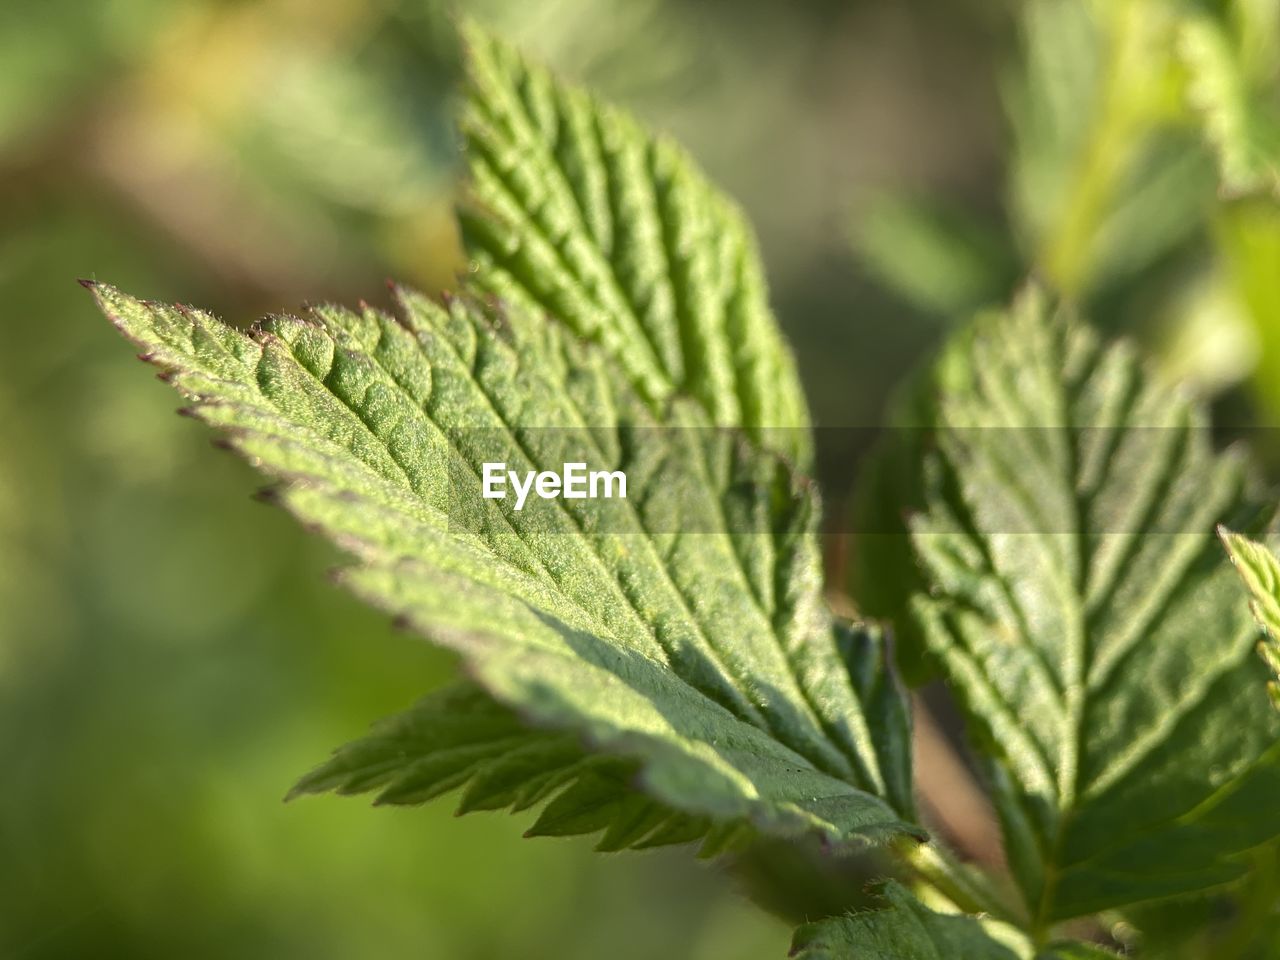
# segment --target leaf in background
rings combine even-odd
[[[656,406],[678,393],[694,397],[717,426],[742,426],[756,439],[806,467],[811,456],[807,408],[793,363],[771,313],[753,236],[734,204],[710,186],[678,146],[647,134],[629,116],[521,61],[515,52],[473,26],[467,26],[469,92],[463,122],[470,175],[470,201],[461,214],[464,236],[472,263],[472,289],[494,294],[520,309],[555,316],[581,337],[599,344],[622,368],[644,398]]]
[[[1033,0],[1023,6],[1022,68],[1004,83],[1004,94],[1014,138],[1010,183],[1010,206],[1038,272],[1060,293],[1073,297],[1091,296],[1129,282],[1195,234],[1213,197],[1212,166],[1184,133],[1178,110],[1179,76],[1172,51],[1178,21],[1169,5],[1159,0],[1122,4],[1093,4],[1083,0]]]
[[[1259,354],[1254,375],[1254,389],[1263,407],[1263,422],[1275,423],[1280,416],[1280,285],[1275,282],[1276,266],[1280,261],[1280,205],[1264,197],[1253,197],[1224,206],[1219,219],[1217,232],[1234,295],[1249,321]]]
[[[1116,956],[1111,953],[1079,943],[1052,944],[1038,952],[1017,929],[1004,923],[967,916],[937,913],[918,901],[906,888],[891,882],[884,889],[885,908],[809,924],[795,932],[792,955],[797,960],[1090,960]]]
[[[1182,131],[1151,133],[1121,176],[1117,176],[1114,191],[1092,237],[1094,281],[1100,289],[1109,289],[1127,282],[1138,282],[1161,263],[1161,259],[1179,250],[1200,231],[1215,201],[1216,174],[1212,155],[1198,140]]]
[[[1160,901],[1125,910],[1125,921],[1116,930],[1132,955],[1170,960],[1202,960],[1207,957],[1237,960],[1280,960],[1280,847],[1271,843],[1252,852],[1253,870],[1245,881],[1228,887],[1192,896]]]
[[[5,6],[0,12],[0,61],[6,65],[0,77],[0,151],[29,148],[60,121],[71,120],[82,106],[77,95],[111,77],[129,53],[147,49],[154,37],[164,34],[174,18],[174,6],[153,0],[130,0],[86,6],[73,0],[48,0],[34,7]]]
[[[1223,529],[1222,536],[1232,561],[1244,582],[1252,599],[1251,608],[1256,619],[1267,635],[1257,648],[1276,675],[1280,675],[1280,561],[1268,546]],[[1271,696],[1280,709],[1280,684],[1273,680],[1269,685]]]
[[[1161,373],[1182,384],[1197,396],[1216,396],[1246,379],[1255,371],[1259,358],[1259,344],[1249,311],[1243,304],[1236,288],[1237,282],[1231,271],[1215,269],[1186,284],[1180,294],[1168,307],[1168,316],[1163,325],[1164,331],[1153,351],[1153,359]]]
[[[989,775],[1010,861],[1036,928],[1099,910],[1227,883],[1246,872],[1243,852],[1280,834],[1273,803],[1280,788],[1280,720],[1262,692],[1262,665],[1252,653],[1257,635],[1212,533],[1219,522],[1257,529],[1268,514],[1248,498],[1245,466],[1236,454],[1214,455],[1202,411],[1146,374],[1127,345],[1102,346],[1089,329],[1067,318],[1049,315],[1039,297],[1027,296],[1008,314],[983,318],[967,336],[967,376],[942,386],[937,401],[939,432],[927,512],[912,529],[929,588],[914,604],[929,644],[958,695]]]
[[[360,558],[341,578],[358,593],[464,658],[481,687],[533,724],[575,734],[594,749],[636,761],[646,792],[673,811],[786,835],[810,831],[839,844],[919,831],[909,825],[908,716],[872,642],[847,672],[838,648],[843,634],[822,602],[813,492],[776,458],[758,452],[731,431],[712,430],[701,408],[677,401],[661,424],[608,358],[552,322],[515,312],[496,316],[467,298],[445,307],[402,290],[400,317],[320,307],[302,318],[274,317],[247,336],[196,310],[138,302],[105,285],[93,289],[103,310],[192,403],[192,415],[226,432],[229,444],[283,484],[275,495],[291,512]],[[628,474],[627,499],[534,500],[515,512],[511,500],[480,499],[480,464],[498,460],[523,473],[579,462]]]
[[[561,0],[549,6],[505,0],[472,0],[467,6],[467,14],[522,51],[533,54],[541,62],[551,64],[627,100],[670,97],[703,78],[706,60],[694,19],[687,8],[673,0]]]
[[[1024,6],[1021,23],[1023,57],[1020,71],[1003,82],[1003,95],[1013,137],[1013,164],[1010,175],[1011,208],[1026,233],[1034,241],[1049,234],[1062,216],[1074,178],[1071,170],[1089,137],[1089,125],[1099,99],[1105,54],[1101,32],[1086,4],[1077,0],[1034,0]]]
[[[972,216],[909,196],[886,193],[874,199],[852,226],[853,241],[863,262],[883,283],[920,309],[949,317],[1004,299],[1012,289],[1018,270],[1017,258],[1003,235]]]
[[[1280,27],[1280,4],[1265,0],[1261,3],[1237,3],[1232,6],[1268,11],[1257,23],[1247,17],[1236,17],[1235,29],[1206,14],[1189,18],[1181,32],[1179,50],[1190,76],[1188,95],[1203,124],[1205,137],[1217,152],[1222,183],[1229,193],[1240,194],[1266,190],[1280,195],[1280,60],[1274,35]],[[1257,41],[1268,34],[1272,35],[1264,48]]]

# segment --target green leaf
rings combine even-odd
[[[975,217],[933,201],[901,193],[886,192],[874,198],[851,227],[851,236],[862,261],[878,279],[908,302],[925,311],[952,317],[1003,299],[1012,288],[1019,267],[1015,255],[1002,235]]]
[[[1002,85],[1013,137],[1010,170],[1010,208],[1037,273],[1064,295],[1097,297],[1125,289],[1194,236],[1212,199],[1216,179],[1211,158],[1174,109],[1183,86],[1174,51],[1180,22],[1168,3],[1098,4],[1083,0],[1032,0],[1020,5],[1022,64]]]
[[[480,687],[531,724],[572,735],[595,751],[630,760],[646,793],[669,810],[731,829],[741,824],[784,835],[811,832],[839,844],[910,833],[909,726],[901,696],[883,671],[878,638],[836,625],[822,601],[814,493],[780,459],[761,453],[732,431],[712,430],[700,406],[675,400],[661,422],[605,355],[541,316],[495,312],[466,297],[441,305],[400,290],[400,315],[326,307],[265,321],[246,335],[197,310],[136,301],[105,285],[92,285],[101,308],[192,403],[188,413],[225,433],[227,443],[280,483],[274,499],[358,558],[340,578],[367,600],[395,613],[405,625],[462,655]],[[499,460],[518,470],[556,470],[573,461],[628,474],[626,499],[531,500],[518,512],[511,501],[480,498],[480,464]],[[582,818],[604,804],[598,767],[572,781],[546,811],[545,833],[616,827],[608,817]],[[445,765],[431,746],[422,755],[431,791],[485,772]],[[331,781],[349,789],[380,783],[357,770],[355,781]],[[453,735],[445,726],[431,735],[447,748]],[[506,802],[500,789],[484,802]],[[417,720],[440,721],[431,709]]]
[[[1253,870],[1245,881],[1226,888],[1191,896],[1156,902],[1124,911],[1126,923],[1118,930],[1133,947],[1135,955],[1163,960],[1202,960],[1207,957],[1237,960],[1278,960],[1280,954],[1280,847],[1272,843],[1252,852]]]
[[[914,611],[969,720],[973,738],[987,768],[1010,862],[1037,930],[1066,918],[1233,881],[1247,870],[1243,852],[1280,834],[1274,801],[1280,788],[1280,720],[1262,692],[1262,665],[1252,653],[1257,635],[1213,535],[1219,522],[1257,530],[1271,513],[1251,500],[1241,457],[1213,453],[1204,414],[1176,390],[1152,380],[1126,344],[1103,347],[1089,329],[1068,317],[1051,315],[1038,296],[1028,295],[1008,314],[981,318],[963,337],[968,365],[952,369],[937,398],[937,454],[929,461],[927,511],[911,524],[928,591],[915,598]]]
[[[1274,422],[1280,407],[1280,284],[1275,283],[1275,265],[1280,262],[1280,205],[1265,197],[1257,197],[1224,206],[1218,221],[1217,235],[1231,295],[1239,305],[1248,321],[1248,332],[1254,345],[1253,387],[1259,406],[1259,417],[1262,422]]]
[[[1200,117],[1205,138],[1217,153],[1222,184],[1230,193],[1239,194],[1266,190],[1280,196],[1280,84],[1276,83],[1280,60],[1276,55],[1275,31],[1280,28],[1280,5],[1270,2],[1235,5],[1244,8],[1267,9],[1266,23],[1254,25],[1248,18],[1237,18],[1236,31],[1210,15],[1190,16],[1180,34],[1180,53],[1189,75],[1189,99]],[[1249,55],[1264,53],[1251,35],[1255,32],[1270,34],[1269,48],[1263,57]]]
[[[655,803],[636,790],[637,764],[617,757],[585,754],[581,739],[575,735],[534,729],[471,683],[458,682],[426,696],[410,710],[380,723],[369,736],[340,748],[329,761],[301,780],[289,796],[332,791],[347,795],[377,792],[377,804],[416,805],[458,789],[462,791],[457,813],[508,809],[515,813],[545,804],[528,836],[589,834],[604,830],[596,849],[607,851],[680,843],[707,837],[707,843],[724,837],[707,836],[710,824],[705,819],[686,816]]]
[[[1221,533],[1232,561],[1243,580],[1252,599],[1250,607],[1257,621],[1267,636],[1258,644],[1259,651],[1275,673],[1280,676],[1280,562],[1273,551],[1265,545],[1224,529]],[[1268,687],[1273,700],[1280,709],[1280,683],[1272,681]]]
[[[368,737],[340,748],[328,762],[301,780],[289,796],[330,791],[351,795],[377,791],[377,803],[400,804],[420,803],[467,784],[460,809],[525,809],[537,802],[545,785],[537,780],[545,776],[549,790],[574,778],[576,765],[583,760],[581,748],[572,736],[531,730],[510,710],[499,705],[471,684],[458,682],[426,696],[410,710],[378,724]]]
[[[656,407],[675,394],[693,396],[717,426],[743,426],[755,439],[805,467],[811,455],[807,409],[794,366],[769,309],[765,284],[751,231],[733,204],[710,186],[682,150],[666,139],[651,137],[629,116],[523,62],[513,50],[472,25],[465,25],[469,87],[463,119],[471,195],[460,216],[472,266],[470,284],[523,310],[555,316],[580,336],[599,344],[621,366],[643,397]]]
[[[809,924],[796,931],[791,956],[797,960],[1099,960],[1116,955],[1079,943],[1052,944],[1038,953],[1020,931],[1004,923],[962,915],[942,914],[929,909],[898,883],[888,883],[884,889],[885,908]]]

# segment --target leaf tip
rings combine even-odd
[[[1224,524],[1217,524],[1216,533],[1223,545],[1233,566],[1239,568],[1245,559],[1246,550],[1251,542],[1241,534],[1230,529]]]

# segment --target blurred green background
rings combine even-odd
[[[238,323],[314,299],[386,303],[386,277],[438,291],[462,265],[451,213],[458,163],[450,120],[457,55],[447,15],[429,0],[46,0],[0,7],[0,957],[391,957],[727,960],[784,956],[791,931],[739,897],[733,880],[681,853],[599,857],[585,840],[520,841],[521,819],[485,814],[454,820],[448,801],[413,810],[373,810],[357,799],[280,800],[298,774],[450,674],[452,664],[330,587],[323,574],[336,558],[280,514],[249,501],[257,480],[174,412],[175,398],[138,366],[74,281],[95,276],[142,296],[201,304]],[[796,349],[818,423],[845,427],[881,423],[892,391],[958,317],[1008,296],[1029,273],[1085,307],[1102,325],[1136,332],[1158,358],[1243,424],[1280,419],[1280,225],[1264,152],[1216,162],[1197,111],[1196,49],[1239,80],[1245,118],[1266,132],[1273,106],[1275,3],[880,0],[485,0],[461,5],[563,73],[585,81],[684,141],[757,224],[779,317]],[[844,510],[853,452],[826,448],[821,464],[831,512]],[[1209,33],[1199,49],[1187,36],[1189,15]]]

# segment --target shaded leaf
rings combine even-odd
[[[884,890],[885,908],[823,921],[800,928],[794,938],[792,956],[798,960],[1095,960],[1116,955],[1084,944],[1074,943],[1053,944],[1037,952],[1020,931],[1006,924],[968,916],[937,913],[918,901],[908,890],[892,882]]]
[[[913,604],[930,646],[960,698],[987,770],[1013,869],[1036,927],[1110,907],[1202,889],[1239,878],[1247,868],[1243,853],[1280,833],[1273,803],[1280,787],[1280,722],[1262,692],[1262,666],[1251,653],[1257,637],[1213,537],[1214,525],[1227,521],[1254,530],[1271,514],[1250,497],[1240,456],[1214,454],[1203,413],[1177,392],[1151,379],[1126,344],[1105,347],[1078,321],[1051,314],[1037,296],[1027,296],[1009,314],[984,317],[965,336],[968,372],[938,390],[938,453],[930,460],[928,509],[912,526],[928,589]]]
[[[699,839],[708,826],[651,801],[635,790],[636,764],[619,758],[586,754],[578,736],[530,728],[513,711],[502,706],[473,684],[458,682],[425,697],[407,711],[381,722],[368,736],[338,749],[332,758],[300,781],[289,796],[334,791],[345,795],[375,793],[377,804],[419,804],[454,790],[461,790],[458,812],[508,809],[515,813],[546,803],[545,808],[528,832],[530,836],[604,832],[597,846],[602,852]]]
[[[1266,190],[1280,196],[1280,60],[1276,56],[1274,33],[1280,26],[1280,5],[1266,1],[1260,4],[1236,4],[1242,8],[1270,8],[1266,23],[1254,25],[1246,18],[1235,23],[1235,31],[1227,24],[1207,14],[1189,18],[1181,32],[1179,48],[1190,77],[1188,98],[1200,117],[1204,135],[1217,154],[1221,181],[1228,192],[1235,194]],[[1270,50],[1263,63],[1251,63],[1251,34],[1254,30],[1270,32]]]

